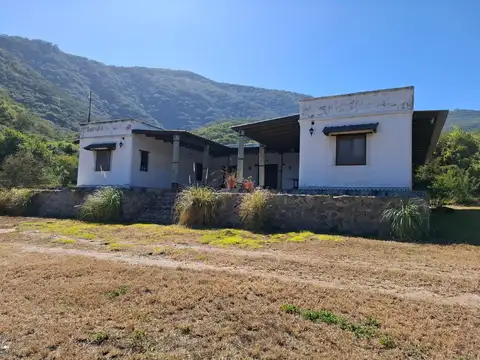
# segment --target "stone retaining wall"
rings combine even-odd
[[[387,208],[390,203],[397,204],[403,198],[395,197],[339,196],[310,195],[272,194],[270,213],[271,218],[270,223],[273,228],[285,231],[300,230],[307,230],[319,232],[345,233],[359,235],[380,235],[385,229],[381,228],[380,220],[383,210]],[[238,214],[238,207],[244,194],[220,194],[219,227],[242,227]]]
[[[378,235],[382,233],[380,222],[382,211],[391,203],[397,203],[402,199],[398,197],[346,196],[311,195],[289,194],[273,194],[270,207],[271,215],[270,224],[272,228],[283,231],[304,230],[362,235]],[[73,190],[57,190],[41,191],[33,196],[31,204],[28,209],[28,215],[57,218],[75,218],[87,195],[91,193],[94,189],[77,189]],[[140,214],[153,200],[162,195],[162,191],[145,189],[125,189],[122,202],[122,216],[124,222],[135,222]],[[243,227],[238,215],[239,205],[244,194],[238,193],[219,193],[220,201],[217,225],[221,227]]]
[[[44,217],[59,218],[74,218],[78,217],[78,213],[87,196],[92,193],[95,189],[89,188],[76,188],[78,189],[46,190],[40,191],[32,196],[31,203],[26,211],[27,215]],[[122,220],[126,222],[134,222],[143,208],[148,205],[151,200],[163,192],[159,190],[141,189],[124,189],[122,197]]]

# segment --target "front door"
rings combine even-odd
[[[265,188],[272,189],[277,189],[278,185],[278,164],[266,164],[265,167]]]

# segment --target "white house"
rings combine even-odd
[[[437,142],[448,114],[447,110],[423,111],[414,111],[414,87],[399,88],[300,100],[300,113],[293,115],[232,127],[240,136],[239,146],[225,146],[182,130],[167,130],[133,119],[115,120],[83,125],[80,137],[80,154],[77,186],[96,186],[111,185],[133,187],[170,188],[199,182],[217,187],[222,186],[225,170],[235,171],[239,182],[250,176],[257,185],[275,189],[379,189],[412,190],[412,173],[415,167],[428,161]],[[245,145],[245,137],[256,140],[260,145]]]

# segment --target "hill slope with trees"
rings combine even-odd
[[[108,66],[99,62],[62,52],[58,47],[45,41],[2,35],[0,39],[0,83],[9,93],[14,100],[24,104],[37,114],[63,127],[75,128],[87,118],[87,101],[89,90],[93,90],[93,119],[102,119],[132,117],[161,124],[167,128],[185,129],[199,127],[209,122],[221,119],[242,118],[266,118],[298,112],[298,100],[308,96],[297,93],[215,82],[192,72],[149,68]]]
[[[63,128],[76,129],[87,117],[89,91],[93,90],[93,120],[132,117],[159,124],[167,128],[188,129],[198,128],[213,122],[228,121],[241,118],[247,121],[287,115],[298,112],[298,99],[309,97],[303,94],[216,82],[194,73],[187,71],[133,67],[109,66],[93,60],[63,52],[55,45],[45,41],[4,35],[0,35],[0,86],[16,101],[23,104],[33,112]],[[480,111],[459,109],[451,112],[445,129],[458,125],[467,130],[480,129]]]

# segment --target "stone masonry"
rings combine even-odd
[[[362,235],[377,235],[382,232],[380,221],[383,210],[388,207],[390,203],[398,203],[402,198],[396,197],[310,195],[290,194],[273,194],[270,206],[270,227],[282,231],[307,230],[318,232],[326,232]],[[176,192],[161,190],[137,189],[124,189],[122,203],[122,217],[124,222],[149,222],[163,224],[171,224],[173,220],[173,206]],[[31,204],[28,210],[29,215],[58,218],[75,218],[82,203],[87,195],[91,193],[94,189],[77,189],[75,190],[61,190],[43,191],[33,196]],[[237,193],[219,193],[219,205],[217,226],[242,228],[242,224],[238,215],[238,210],[243,194]]]

